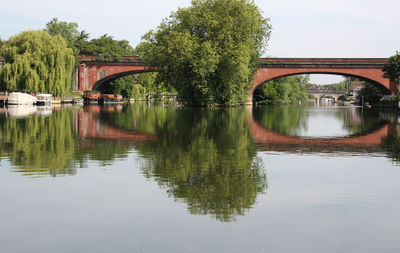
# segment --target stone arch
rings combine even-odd
[[[359,68],[361,69],[345,68],[341,69],[335,68],[331,68],[327,67],[318,69],[318,68],[313,69],[311,68],[285,68],[287,67],[276,68],[260,67],[257,71],[256,77],[253,80],[252,85],[253,87],[249,90],[250,98],[249,102],[253,103],[253,95],[255,88],[270,81],[283,77],[296,75],[311,74],[325,74],[346,76],[353,77],[363,80],[369,83],[373,84],[381,90],[383,94],[397,94],[397,89],[396,84],[388,79],[383,77],[383,72],[380,68],[374,69],[367,69]]]
[[[140,63],[133,62],[113,63],[105,62],[107,63],[99,62],[86,62],[81,65],[75,75],[74,89],[83,91],[88,90],[97,90],[107,83],[118,78],[129,75],[137,73],[152,72],[156,71],[156,69],[145,65],[139,62]]]
[[[370,83],[374,84],[384,92],[389,94],[391,90],[390,82],[389,79],[385,80],[384,79],[386,78],[378,78],[371,76],[360,75],[342,72],[334,71],[307,71],[293,70],[283,74],[267,76],[264,80],[260,80],[256,77],[253,81],[253,90],[258,86],[268,82],[282,77],[298,75],[311,74],[317,74],[338,75],[343,76],[354,77]]]
[[[154,70],[142,70],[138,71],[132,71],[122,72],[111,75],[106,76],[99,80],[94,83],[92,87],[92,90],[97,91],[101,90],[104,86],[113,81],[119,78],[130,75],[143,73],[154,72]]]

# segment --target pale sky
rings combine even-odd
[[[255,4],[259,6],[264,16],[270,18],[273,29],[270,42],[265,56],[276,57],[389,57],[400,49],[400,0],[255,0]],[[43,29],[48,21],[55,17],[63,21],[79,23],[79,30],[84,30],[90,33],[92,39],[107,33],[117,39],[128,39],[134,48],[146,32],[157,27],[161,20],[180,7],[186,7],[190,5],[191,0],[130,0],[96,1],[90,0],[82,1],[72,0],[66,1],[44,0],[0,0],[0,38],[5,39],[24,30]],[[311,77],[314,82],[327,83],[339,80],[340,78],[323,75]]]

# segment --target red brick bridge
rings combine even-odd
[[[397,94],[397,88],[396,84],[388,79],[383,77],[382,67],[388,62],[389,58],[263,58],[253,81],[253,88],[248,92],[252,94],[255,87],[276,78],[293,75],[302,74],[332,74],[356,77],[369,82],[375,84],[389,94]],[[155,69],[145,65],[138,57],[123,57],[114,61],[101,61],[97,58],[93,56],[79,56],[81,64],[75,75],[73,90],[99,90],[109,82],[123,76],[139,73],[156,71]]]

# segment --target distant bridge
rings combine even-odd
[[[390,60],[387,58],[262,58],[256,75],[253,81],[253,88],[248,91],[252,95],[254,90],[257,86],[277,78],[286,76],[302,74],[331,74],[355,77],[369,82],[374,84],[381,88],[387,94],[397,94],[397,84],[383,77],[382,67]],[[129,57],[113,58],[108,61],[91,56],[83,56],[79,56],[81,65],[76,73],[74,81],[74,90],[98,90],[111,81],[124,76],[139,73],[156,71],[156,68],[149,67],[137,57]]]
[[[347,94],[347,91],[342,91],[324,90],[308,90],[308,93],[314,96],[318,103],[323,97],[331,97],[335,99],[335,101],[337,101],[339,97]]]

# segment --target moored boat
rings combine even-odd
[[[79,105],[83,104],[84,100],[82,98],[78,98],[76,97],[72,99],[72,104],[76,104]]]
[[[84,97],[83,95],[84,103],[89,104],[99,103],[100,95],[100,93],[95,91],[84,91]]]
[[[18,92],[13,92],[11,93],[10,93],[7,100],[7,104],[10,105],[31,105],[36,104],[37,99],[36,97],[29,94]]]
[[[52,96],[51,94],[39,93],[36,96],[37,99],[36,104],[38,106],[47,106],[51,105],[52,101]]]
[[[110,94],[102,94],[100,95],[99,104],[116,103],[122,103],[124,102],[123,97],[122,95]]]

